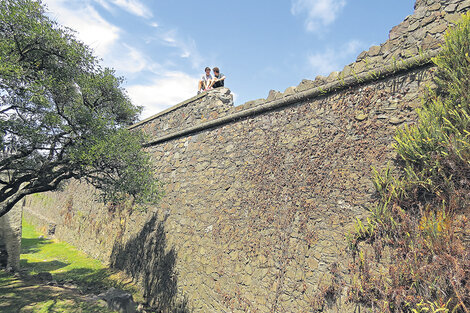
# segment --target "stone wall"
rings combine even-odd
[[[429,58],[437,51],[445,29],[470,7],[470,1],[453,1],[421,0],[415,6],[415,13],[391,31],[389,41],[360,54],[356,62],[346,67],[342,72],[310,81],[306,80],[282,93],[273,90],[268,97],[233,108],[228,88],[206,92],[133,126],[133,130],[142,130],[151,137],[146,147],[153,156],[158,177],[164,184],[165,194],[159,205],[147,211],[129,210],[125,207],[98,204],[91,187],[72,180],[64,191],[28,197],[25,216],[38,225],[56,224],[56,236],[128,273],[141,282],[150,303],[159,308],[169,307],[184,296],[195,312],[308,312],[322,309],[331,312],[354,312],[354,306],[347,303],[349,257],[347,235],[357,218],[365,218],[374,200],[374,189],[370,179],[371,166],[380,168],[396,158],[391,145],[396,127],[416,121],[415,108],[420,105],[420,97],[430,83],[433,70]]]
[[[12,210],[2,217],[0,217],[0,269],[6,269],[15,271],[19,270],[21,243],[21,226],[22,210],[21,205],[17,205]]]

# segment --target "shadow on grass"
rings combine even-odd
[[[54,278],[59,282],[70,282],[75,285],[81,290],[87,293],[92,293],[96,294],[101,293],[105,291],[111,287],[115,287],[120,288],[119,284],[115,281],[109,278],[118,271],[112,269],[106,268],[96,270],[92,269],[84,268],[76,268],[70,270],[54,274]]]
[[[21,260],[20,261],[20,267],[23,269],[28,269],[28,271],[37,273],[44,272],[48,272],[63,268],[70,264],[68,263],[67,263],[55,260],[42,262],[30,262],[27,260],[23,259]]]
[[[15,277],[10,273],[0,271],[0,313],[25,312],[86,312],[107,313],[112,312],[99,303],[87,302],[85,298],[76,292],[55,287],[48,286],[34,285],[28,282]]]
[[[81,310],[55,310],[71,301],[65,293],[64,300],[60,303],[52,301],[54,292],[50,291],[49,298],[47,292],[36,292],[30,290],[35,288],[64,289],[71,293],[78,293],[77,289],[86,294],[97,294],[103,292],[111,287],[124,287],[110,277],[120,271],[124,272],[143,287],[144,297],[147,306],[152,308],[152,312],[181,313],[191,312],[187,307],[186,299],[177,299],[177,274],[175,270],[176,252],[174,248],[167,247],[167,243],[164,226],[164,221],[159,221],[155,214],[133,238],[123,243],[116,242],[113,248],[111,259],[111,269],[105,268],[73,267],[73,262],[68,259],[60,259],[52,261],[38,262],[33,262],[26,260],[21,260],[21,267],[25,273],[53,272],[53,278],[62,288],[46,286],[31,286],[20,290],[16,288],[15,284],[3,287],[0,291],[0,312],[19,312],[14,310],[3,310],[5,303],[10,303],[9,308],[15,308],[16,304],[26,306],[41,302],[44,307],[50,306],[51,310],[44,310],[40,312],[82,312]],[[40,254],[43,247],[49,244],[54,245],[54,241],[43,238],[23,238],[22,245],[23,254]],[[10,294],[8,301],[4,302],[2,297],[3,293]],[[83,312],[105,312],[103,311],[83,310]],[[25,276],[25,281],[30,283],[29,277]],[[62,295],[59,293],[57,296],[59,300]],[[66,268],[69,264],[71,268]]]
[[[116,242],[113,248],[111,259],[111,266],[116,269],[123,271],[135,280],[140,282],[144,288],[144,298],[148,305],[156,310],[156,312],[175,312],[182,313],[189,312],[186,300],[178,301],[177,296],[177,274],[175,270],[176,254],[174,247],[168,248],[166,238],[164,226],[164,221],[158,221],[155,214],[152,217],[137,234],[125,243]]]
[[[67,283],[74,286],[88,293],[99,293],[117,284],[108,277],[117,271],[105,268],[87,268],[89,267],[77,268],[77,267],[68,269],[67,266],[72,265],[73,261],[59,257],[58,259],[47,261],[37,261],[38,256],[33,256],[36,260],[33,262],[24,258],[20,260],[20,266],[25,280],[32,280],[32,275],[43,272],[48,272],[52,274],[53,280],[61,284]],[[49,245],[55,245],[54,241],[43,237],[33,238],[23,238],[21,242],[21,248],[22,254],[40,254],[42,249]]]
[[[48,239],[44,238],[22,238],[21,241],[21,254],[32,254],[38,252],[42,246],[52,243],[52,241]]]

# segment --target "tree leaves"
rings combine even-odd
[[[72,30],[61,26],[47,17],[41,0],[5,0],[0,3],[0,131],[2,135],[0,146],[1,159],[0,164],[0,216],[9,211],[14,204],[27,194],[55,189],[62,180],[70,178],[84,178],[105,192],[104,198],[114,200],[128,196],[139,202],[154,201],[158,198],[158,184],[153,177],[153,172],[149,158],[141,149],[142,139],[140,135],[127,131],[126,127],[136,121],[141,108],[134,106],[121,86],[123,79],[115,76],[115,72],[111,69],[101,67],[89,48],[75,38]]]

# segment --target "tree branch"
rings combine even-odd
[[[34,152],[35,149],[33,147],[32,149],[26,150],[21,150],[20,153],[13,155],[10,156],[1,160],[0,161],[0,171],[4,171],[5,170],[4,167],[9,164],[10,164],[16,160],[23,158],[30,155]]]
[[[27,195],[31,194],[38,193],[55,190],[59,184],[64,180],[69,179],[74,177],[79,178],[73,172],[65,171],[58,176],[53,178],[49,183],[41,183],[40,181],[36,181],[31,184],[28,184],[27,186],[13,194],[7,199],[3,201],[0,201],[0,217],[1,217],[10,211],[14,206],[17,203]]]

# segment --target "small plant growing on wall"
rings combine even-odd
[[[357,221],[355,231],[350,240],[354,258],[351,268],[354,275],[353,286],[350,291],[350,300],[368,306],[377,312],[470,312],[470,225],[468,220],[470,210],[470,14],[466,14],[457,25],[446,33],[445,42],[439,55],[432,60],[436,66],[435,78],[436,88],[428,92],[418,113],[418,124],[398,129],[395,138],[395,149],[399,159],[394,168],[388,166],[383,170],[374,172],[374,182],[379,199],[367,222]]]

